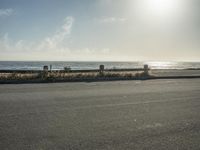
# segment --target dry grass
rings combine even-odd
[[[38,74],[36,73],[0,73],[0,80],[27,80],[34,79],[38,77]]]
[[[99,72],[95,72],[83,73],[82,72],[78,73],[65,72],[53,71],[55,72],[50,72],[32,73],[0,73],[0,80],[33,80],[37,79],[44,80],[59,80],[66,79],[70,80],[77,79],[90,79],[107,78],[105,79],[114,78],[142,78],[150,76],[148,75],[143,72],[104,72],[100,74]]]

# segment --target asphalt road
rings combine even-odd
[[[140,149],[151,150],[200,150],[200,79],[182,79],[180,80],[164,80],[132,81],[101,82],[83,83],[69,83],[37,84],[0,85],[0,150],[6,150],[77,150],[128,150]]]
[[[181,70],[171,69],[159,69],[155,70],[150,70],[150,74],[153,75],[160,77],[165,76],[200,76],[200,70],[185,70],[179,69]]]

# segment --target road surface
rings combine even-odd
[[[3,150],[94,150],[126,150],[141,149],[150,150],[200,150],[200,79],[179,79],[177,80],[160,80],[138,81],[125,81],[107,82],[75,83],[36,84],[0,85],[0,149]]]
[[[179,69],[181,70],[169,69],[159,69],[157,70],[150,70],[150,74],[153,75],[160,77],[165,76],[175,76],[179,77],[184,76],[200,76],[200,70],[185,70]]]

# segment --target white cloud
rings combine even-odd
[[[39,50],[44,49],[53,49],[62,47],[62,44],[65,39],[70,35],[74,20],[74,18],[70,16],[71,17],[66,17],[64,21],[64,25],[63,23],[61,30],[60,28],[55,34],[50,37],[46,37],[39,45],[38,48]]]
[[[14,41],[10,38],[8,34],[6,34],[1,38],[0,39],[0,60],[85,60],[89,58],[106,57],[110,54],[110,49],[108,48],[104,48],[100,49],[96,48],[89,48],[71,49],[68,47],[69,39],[70,38],[73,25],[74,21],[74,18],[69,16],[64,19],[64,23],[63,24],[55,33],[50,36],[45,38],[38,42],[22,40]]]
[[[23,52],[46,51],[56,51],[60,49],[68,49],[63,46],[63,43],[65,43],[65,38],[66,40],[68,36],[69,37],[71,32],[74,20],[74,18],[72,17],[66,17],[63,24],[60,29],[59,29],[51,36],[47,37],[43,39],[39,42],[32,42],[24,40],[14,41],[13,41],[11,37],[10,39],[7,32],[1,39],[0,37],[0,45],[1,51],[14,52],[12,53],[19,52]]]
[[[7,16],[9,16],[13,14],[14,12],[14,10],[10,8],[8,9],[0,9],[0,17]]]
[[[124,18],[120,18],[114,17],[103,17],[101,18],[95,18],[95,22],[96,21],[100,23],[108,23],[121,22],[123,23],[124,22],[128,19]]]
[[[0,40],[0,46],[1,50],[5,50],[9,49],[9,43],[8,34],[6,33]]]
[[[83,54],[87,54],[92,55],[90,54],[95,55],[106,55],[110,53],[112,51],[108,48],[102,48],[104,49],[91,48],[93,49],[89,48],[86,48],[78,50],[75,52],[81,54],[81,53]]]

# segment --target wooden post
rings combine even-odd
[[[43,70],[44,72],[48,72],[48,66],[43,66]]]
[[[48,66],[43,66],[43,69],[42,78],[46,78],[48,75]]]
[[[50,65],[50,71],[52,71],[52,65]]]
[[[99,73],[102,75],[104,71],[104,65],[100,65],[99,68]]]
[[[71,67],[70,66],[66,66],[65,68],[64,66],[64,71],[66,72],[70,72],[71,71]]]
[[[144,67],[144,72],[147,76],[149,73],[149,68],[147,64],[145,64]]]

